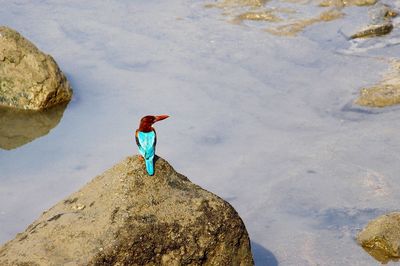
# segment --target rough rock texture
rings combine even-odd
[[[244,224],[234,209],[226,202],[189,181],[186,177],[176,172],[165,160],[158,158],[155,167],[155,175],[151,177],[146,174],[143,161],[137,156],[128,158],[94,179],[77,192],[54,206],[15,238],[0,248],[0,265],[179,265],[253,265],[249,239]]]
[[[377,107],[384,107],[400,103],[400,61],[392,61],[391,64],[391,68],[384,76],[383,80],[377,84],[371,87],[361,89],[359,98],[355,100],[355,103],[362,106]]]
[[[32,141],[37,138],[49,133],[49,131],[57,125],[61,119],[67,104],[60,104],[60,105],[41,111],[16,110],[13,108],[0,107],[0,149],[10,150],[21,146]]]
[[[371,255],[382,263],[386,263],[390,260],[395,260],[400,258],[400,212],[394,212],[379,217],[369,222],[367,226],[358,234],[357,239],[358,243]]]
[[[57,104],[70,101],[72,94],[71,88],[64,75],[60,70],[52,57],[41,52],[30,42],[15,31],[7,27],[0,26],[0,105],[23,109],[38,110],[48,108]]]
[[[384,107],[400,103],[400,84],[378,84],[369,88],[365,88],[361,89],[359,98],[355,102],[356,104],[364,106],[375,107]]]
[[[352,37],[349,38],[353,39],[358,38],[375,37],[384,35],[388,34],[393,30],[393,26],[392,23],[384,23],[386,24],[376,25],[371,25],[360,31],[350,36]]]

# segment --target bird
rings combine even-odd
[[[154,159],[157,140],[156,132],[154,128],[152,127],[154,123],[165,119],[169,117],[168,115],[148,115],[141,118],[139,126],[135,133],[136,144],[138,144],[139,152],[143,157],[145,161],[146,169],[147,173],[151,176],[154,175]]]

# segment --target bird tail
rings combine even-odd
[[[146,158],[145,160],[147,173],[151,176],[154,175],[154,165],[153,161],[154,157],[153,156],[149,158]]]

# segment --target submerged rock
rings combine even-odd
[[[386,263],[391,260],[396,260],[400,258],[400,212],[394,212],[379,217],[372,221],[368,223],[366,227],[358,234],[357,239],[358,243],[372,256],[379,261],[383,263]]]
[[[206,7],[214,7],[223,9],[225,15],[234,17],[231,21],[235,24],[247,23],[250,27],[249,21],[256,21],[259,26],[265,25],[265,31],[272,34],[280,36],[295,36],[310,26],[320,23],[332,21],[343,17],[344,13],[342,9],[349,6],[355,6],[374,5],[377,0],[349,0],[345,1],[341,0],[314,1],[296,0],[287,1],[284,5],[280,5],[279,1],[275,2],[256,0],[221,0],[211,4],[206,5]],[[309,14],[303,11],[305,5],[314,5],[315,10],[320,10],[315,14]]]
[[[369,13],[370,21],[370,25],[367,26],[360,30],[356,33],[351,35],[349,39],[363,38],[367,38],[381,36],[388,34],[392,31],[394,27],[392,22],[392,18],[397,16],[397,12],[387,5],[383,4],[378,4],[370,8]]]
[[[400,103],[400,61],[393,61],[391,65],[391,70],[387,73],[385,75],[382,81],[372,87],[366,88],[361,89],[359,98],[355,100],[355,103],[362,106],[377,107],[384,107],[394,105]]]
[[[320,3],[320,6],[326,7],[331,6],[339,7],[352,6],[368,6],[376,4],[377,0],[325,0]]]
[[[14,30],[4,26],[0,26],[0,105],[22,109],[39,110],[47,108],[62,103],[70,101],[72,95],[72,91],[68,82],[52,57],[43,53],[34,45]]]
[[[224,1],[219,1],[216,3],[211,4],[207,4],[206,7],[217,7],[222,8],[226,7],[239,6],[258,7],[261,7],[265,5],[267,1],[268,0],[222,0]]]
[[[351,39],[359,38],[363,38],[380,36],[388,34],[393,30],[393,26],[392,23],[384,23],[386,24],[376,25],[371,25],[364,29],[350,36]]]
[[[239,15],[235,18],[234,22],[241,22],[245,20],[262,21],[277,22],[283,20],[274,14],[272,10],[267,10],[269,11],[253,12],[246,12]]]
[[[277,27],[274,29],[266,29],[267,32],[277,35],[282,36],[295,36],[300,32],[302,32],[305,28],[314,24],[320,23],[323,22],[327,22],[343,17],[344,15],[342,12],[334,9],[321,13],[318,17],[311,18],[309,19],[299,20],[293,23]]]
[[[226,202],[189,181],[186,177],[176,172],[165,160],[158,158],[155,164],[155,176],[147,176],[143,161],[137,156],[126,159],[95,178],[81,189],[45,212],[22,233],[12,240],[0,247],[0,265],[211,265],[253,265],[248,234],[242,221],[234,209]]]
[[[12,108],[4,107],[0,107],[0,148],[2,149],[9,150],[14,149],[32,141],[37,138],[45,135],[49,133],[49,131],[57,125],[61,119],[67,104],[60,104],[60,105],[41,111],[16,110]]]
[[[359,98],[354,102],[357,104],[362,106],[377,107],[384,107],[394,105],[400,103],[400,84],[379,84],[369,88],[365,88],[361,89]]]

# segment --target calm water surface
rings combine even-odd
[[[348,42],[338,30],[345,32],[365,23],[367,8],[348,8],[343,19],[311,26],[296,37],[277,37],[264,32],[259,25],[234,25],[217,9],[205,9],[203,1],[120,1],[2,1],[0,24],[11,26],[54,57],[68,77],[74,90],[74,98],[63,114],[59,123],[49,133],[15,149],[0,151],[0,242],[5,242],[21,231],[45,210],[77,189],[94,177],[129,155],[137,153],[133,135],[141,115],[169,113],[170,118],[157,124],[158,140],[158,154],[194,182],[228,200],[238,211],[245,223],[252,239],[257,265],[376,265],[375,261],[355,243],[354,236],[367,221],[387,211],[397,210],[400,197],[399,188],[400,128],[398,107],[374,110],[360,108],[352,105],[360,87],[375,84],[388,67],[387,59],[399,55],[397,29],[389,36],[366,42]]]

